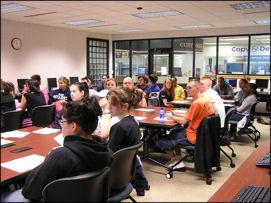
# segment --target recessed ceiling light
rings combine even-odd
[[[98,25],[88,26],[88,28],[99,27],[104,27],[117,25],[119,24],[106,24],[104,25]]]
[[[27,10],[32,8],[33,7],[29,7],[21,4],[13,3],[8,3],[6,4],[1,4],[1,13],[8,13],[22,11]]]
[[[144,32],[144,30],[140,29],[128,29],[126,30],[122,30],[116,31],[122,33],[135,32]]]
[[[208,28],[213,28],[213,26],[208,24],[204,24],[206,25],[181,25],[175,26],[175,28],[182,29],[193,29]]]
[[[91,25],[96,24],[101,22],[103,21],[99,21],[94,19],[87,19],[83,20],[77,20],[65,22],[65,24],[78,26],[83,25]]]
[[[253,21],[257,24],[260,24],[265,25],[266,24],[270,24],[270,19],[260,19],[262,20],[257,20]]]
[[[182,15],[182,13],[177,11],[171,10],[169,11],[154,12],[150,12],[140,13],[134,14],[132,15],[140,18],[145,18],[160,17],[171,16],[175,16]]]
[[[268,1],[253,1],[251,2],[245,2],[237,4],[231,4],[230,6],[236,10],[252,9],[263,8],[270,8],[270,2]]]

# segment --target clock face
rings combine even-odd
[[[13,38],[11,42],[12,47],[16,50],[19,50],[21,48],[22,44],[21,40],[18,38]]]

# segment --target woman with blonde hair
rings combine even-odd
[[[63,76],[61,76],[58,80],[58,82],[59,88],[55,90],[50,91],[49,94],[49,99],[48,104],[52,104],[53,102],[64,101],[71,101],[71,95],[69,85],[69,79]]]

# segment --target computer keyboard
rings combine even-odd
[[[257,168],[258,167],[270,168],[270,152],[267,153],[263,156],[260,158],[256,164]]]
[[[270,188],[265,187],[247,186],[242,188],[232,201],[233,202],[270,202]]]

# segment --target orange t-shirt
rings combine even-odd
[[[213,106],[209,98],[203,96],[192,102],[192,103],[190,107],[187,111],[185,115],[185,117],[188,121],[189,126],[186,129],[186,134],[187,138],[190,143],[195,144],[196,142],[196,131],[200,124],[203,119],[209,115],[211,115],[215,113]]]

